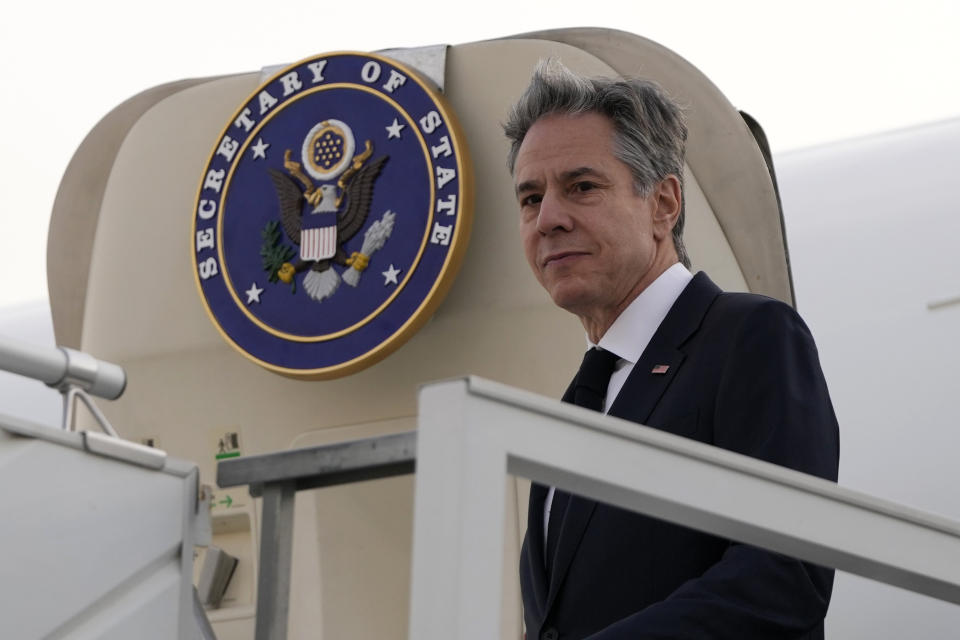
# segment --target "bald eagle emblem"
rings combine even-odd
[[[366,231],[361,249],[348,255],[342,246],[354,237],[366,223],[373,196],[374,184],[388,158],[384,155],[372,160],[373,146],[367,139],[364,151],[355,154],[355,141],[350,127],[340,120],[330,119],[316,124],[305,136],[300,155],[301,163],[292,159],[292,149],[284,150],[284,171],[273,168],[268,170],[278,198],[280,226],[288,239],[300,248],[298,253],[279,243],[279,233],[276,222],[269,223],[262,233],[264,242],[261,252],[264,269],[273,283],[279,280],[295,287],[294,275],[307,270],[302,280],[303,289],[312,300],[320,302],[334,294],[342,280],[351,286],[356,287],[374,252],[383,247],[393,230],[395,214],[389,210]],[[341,276],[332,267],[333,263],[345,267]]]

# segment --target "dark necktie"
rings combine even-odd
[[[573,404],[597,411],[602,411],[611,375],[615,364],[619,358],[616,354],[599,348],[592,348],[586,352],[574,382]],[[549,573],[553,564],[559,534],[570,496],[566,491],[555,490],[550,512],[546,545],[546,566]]]

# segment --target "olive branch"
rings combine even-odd
[[[261,236],[263,241],[259,252],[262,259],[263,270],[267,272],[269,282],[275,283],[280,280],[280,270],[295,256],[295,251],[281,241],[282,234],[278,220],[268,221],[261,232]],[[292,293],[296,293],[296,281],[291,278],[290,282],[292,289]]]

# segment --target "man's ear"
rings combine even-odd
[[[656,207],[654,214],[654,234],[657,239],[661,239],[671,237],[673,228],[678,220],[681,211],[682,193],[680,182],[676,176],[671,174],[667,176],[656,185],[652,194],[655,199]]]

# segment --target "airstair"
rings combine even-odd
[[[0,343],[0,368],[44,381],[64,394],[63,429],[0,414],[0,546],[5,551],[0,571],[0,637],[20,640],[39,639],[171,640],[212,639],[213,635],[193,585],[193,554],[195,546],[210,543],[209,511],[195,464],[168,456],[164,451],[121,439],[93,403],[91,395],[112,399],[122,394],[127,379],[121,368],[72,349],[37,348],[2,339]],[[71,429],[76,403],[84,402],[105,432]]]
[[[478,378],[468,377],[425,385],[419,393],[418,431],[221,461],[217,481],[222,488],[247,485],[263,502],[258,586],[256,640],[284,640],[287,631],[295,494],[302,490],[415,473],[414,541],[409,638],[485,640],[499,636],[503,601],[505,492],[509,473],[641,513],[848,572],[960,605],[960,523],[841,487],[828,481]],[[103,418],[104,433],[46,426],[0,415],[0,543],[6,551],[0,588],[0,618],[5,638],[209,639],[214,637],[193,584],[193,550],[210,540],[208,491],[199,485],[196,466],[155,449],[120,439]],[[2,340],[0,367],[47,382],[64,392],[66,420],[78,398],[98,414],[89,396],[117,397],[126,381],[122,369],[70,349],[34,350]]]

